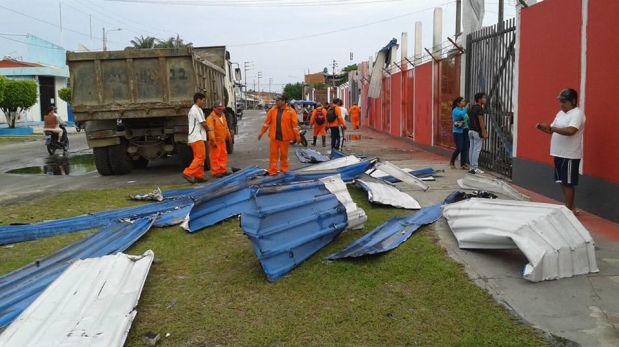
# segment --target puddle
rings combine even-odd
[[[96,170],[94,159],[92,154],[81,154],[83,155],[70,156],[54,155],[45,159],[45,164],[38,166],[32,166],[15,169],[5,172],[10,174],[59,175],[79,176]]]

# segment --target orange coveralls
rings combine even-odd
[[[310,121],[310,126],[313,126],[313,135],[314,137],[321,136],[326,136],[326,129],[327,125],[326,114],[327,114],[326,110],[322,107],[318,108],[316,108],[312,113],[312,115]],[[316,123],[316,116],[319,111],[323,114],[324,123],[320,125]]]
[[[206,120],[207,123],[209,154],[211,170],[211,175],[225,174],[227,167],[227,153],[226,140],[232,136],[228,128],[225,114],[218,115],[213,110]]]
[[[263,134],[269,131],[270,145],[269,167],[268,171],[269,175],[275,175],[280,171],[283,172],[288,172],[288,148],[290,141],[294,140],[300,143],[300,137],[296,111],[289,107],[285,106],[282,114],[280,126],[282,135],[281,140],[276,139],[278,107],[274,107],[269,110],[266,116],[261,132]],[[279,171],[277,165],[279,160]]]
[[[193,177],[200,180],[204,179],[204,164],[206,157],[206,150],[204,141],[198,141],[188,144],[192,150],[193,154],[193,159],[189,166],[184,169],[183,173],[188,176]],[[198,126],[202,126],[201,124]]]
[[[359,129],[360,114],[361,110],[359,106],[355,105],[353,105],[349,110],[350,118],[351,116],[351,121],[353,125],[353,129]]]

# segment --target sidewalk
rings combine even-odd
[[[533,283],[522,279],[522,273],[526,260],[518,250],[508,251],[472,251],[460,250],[445,220],[441,219],[432,227],[449,256],[462,265],[469,276],[477,285],[485,289],[499,302],[521,319],[551,335],[558,341],[565,339],[587,346],[619,346],[619,225],[584,211],[577,217],[590,232],[596,243],[596,256],[600,272],[571,278]],[[465,175],[465,171],[449,169],[448,158],[425,151],[406,141],[370,130],[346,132],[345,153],[359,153],[389,161],[401,167],[416,168],[429,167],[445,170],[445,174],[434,182],[428,182],[432,189],[425,193],[400,185],[399,187],[411,194],[424,206],[440,202],[452,191],[460,189],[455,181]],[[519,190],[537,202],[560,203],[535,193],[515,186]],[[361,139],[353,140],[352,134],[359,134]]]

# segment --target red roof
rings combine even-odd
[[[0,60],[0,68],[10,68],[29,67],[40,67],[44,66],[36,63],[32,63],[10,59],[6,59]]]

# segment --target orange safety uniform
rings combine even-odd
[[[215,111],[212,111],[206,119],[207,124],[208,138],[209,154],[211,170],[212,175],[224,174],[227,169],[227,154],[226,140],[230,138],[231,134],[227,125],[227,121],[224,113],[222,111],[221,115],[217,115]]]
[[[341,126],[345,128],[346,128],[345,122],[342,116],[341,111],[338,106],[334,106],[335,112],[337,116],[337,118],[332,122],[328,122],[328,118],[327,121],[327,127],[336,127]],[[328,114],[328,109],[327,112]]]
[[[361,109],[358,105],[353,105],[349,110],[350,118],[351,116],[351,121],[353,125],[353,129],[359,129],[359,125]]]
[[[314,137],[321,136],[326,136],[326,130],[327,124],[326,115],[327,113],[325,109],[326,108],[320,107],[313,110],[312,115],[310,121],[310,126],[313,126],[313,135]],[[316,120],[316,116],[318,112],[322,113],[323,115],[324,120],[323,124],[317,124],[315,120]]]
[[[298,125],[297,112],[288,106],[284,106],[280,124],[281,134],[281,140],[277,140],[277,127],[278,129],[277,118],[278,108],[274,107],[269,110],[267,114],[261,131],[261,135],[269,131],[270,145],[269,170],[268,168],[269,175],[275,175],[279,172],[277,165],[279,160],[279,171],[284,172],[288,172],[288,146],[290,142],[294,140],[300,143],[300,137]]]
[[[192,149],[193,155],[193,159],[191,163],[188,167],[183,170],[183,173],[188,176],[193,177],[197,179],[204,179],[204,164],[206,157],[206,149],[204,141],[196,141],[187,145]],[[201,124],[198,126],[202,126]]]

